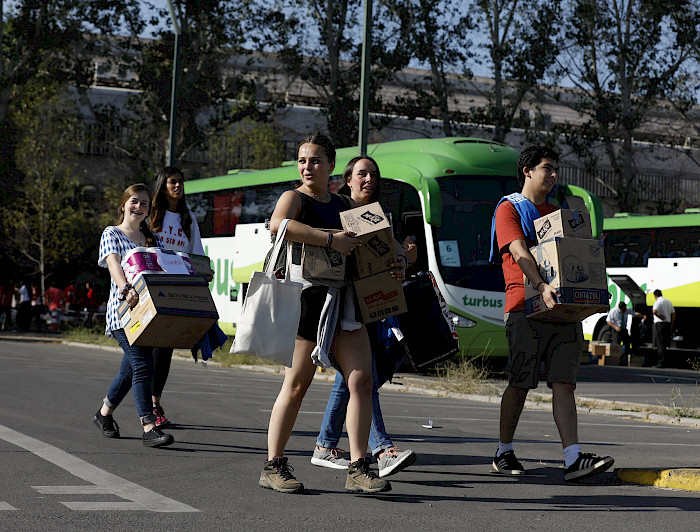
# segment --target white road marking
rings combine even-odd
[[[16,510],[18,509],[12,506],[8,503],[1,501],[0,502],[0,511],[11,510]]]
[[[0,439],[22,448],[80,478],[92,484],[88,486],[33,486],[39,493],[50,494],[83,494],[106,493],[118,496],[131,502],[127,503],[115,502],[61,502],[66,506],[74,510],[132,510],[160,512],[199,512],[198,509],[158,494],[139,485],[107,472],[58,448],[17,432],[0,424]]]

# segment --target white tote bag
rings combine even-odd
[[[285,219],[280,226],[268,266],[264,272],[253,272],[243,306],[231,352],[237,354],[247,354],[267,359],[291,367],[295,343],[301,312],[301,296],[302,284],[288,280],[292,254],[291,249],[287,249],[286,279],[277,279],[273,273],[276,262],[283,245],[289,245],[284,238],[289,220]]]

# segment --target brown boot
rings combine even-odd
[[[273,459],[266,461],[259,480],[259,485],[262,487],[272,489],[279,492],[286,493],[301,493],[305,490],[303,486],[290,472],[294,469],[287,464],[287,457],[277,457]]]
[[[371,461],[367,458],[366,457],[349,464],[345,488],[347,492],[354,493],[373,493],[391,491],[391,486],[389,482],[384,480],[379,479],[375,472],[369,468]]]

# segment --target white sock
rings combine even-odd
[[[574,463],[578,458],[580,451],[580,444],[573,444],[563,449],[564,459],[565,463],[565,467],[568,467]]]
[[[513,451],[514,447],[512,442],[508,443],[503,443],[499,441],[498,451],[497,452],[497,456],[501,456],[504,452],[511,451]]]

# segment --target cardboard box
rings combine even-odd
[[[622,352],[621,345],[617,344],[611,344],[607,343],[602,345],[605,349],[603,356],[599,357],[598,361],[598,365],[606,365],[619,366],[621,362]]]
[[[118,314],[130,345],[143,346],[183,348],[191,348],[197,343],[218,319],[218,314],[206,281],[202,276],[143,274],[137,279],[134,287],[139,294],[139,303],[132,309],[124,302],[118,307]]]
[[[209,275],[213,275],[214,271],[211,267],[211,261],[209,257],[205,255],[201,255],[192,253],[187,254],[195,274],[208,276]]]
[[[340,253],[332,249],[304,244],[302,251],[302,277],[309,279],[343,280],[345,277],[346,257]]]
[[[524,275],[526,312],[529,318],[561,322],[578,322],[595,313],[605,312],[609,310],[607,283],[604,250],[596,240],[555,237],[535,246],[530,249],[543,280],[560,292],[559,303],[553,310],[547,308],[540,294],[530,282]]]
[[[551,238],[557,237],[587,239],[592,239],[592,232],[590,214],[584,210],[580,211],[565,209],[560,209],[540,218],[534,220],[534,225],[538,243],[541,243]]]
[[[401,314],[407,311],[402,282],[391,276],[390,272],[383,272],[354,281],[354,286],[362,317],[363,323],[370,323],[391,316]]]
[[[340,213],[341,221],[344,230],[354,232],[360,239],[363,245],[354,251],[357,264],[357,277],[362,278],[389,270],[397,258],[391,226],[379,203],[375,202],[368,205],[345,211]]]

